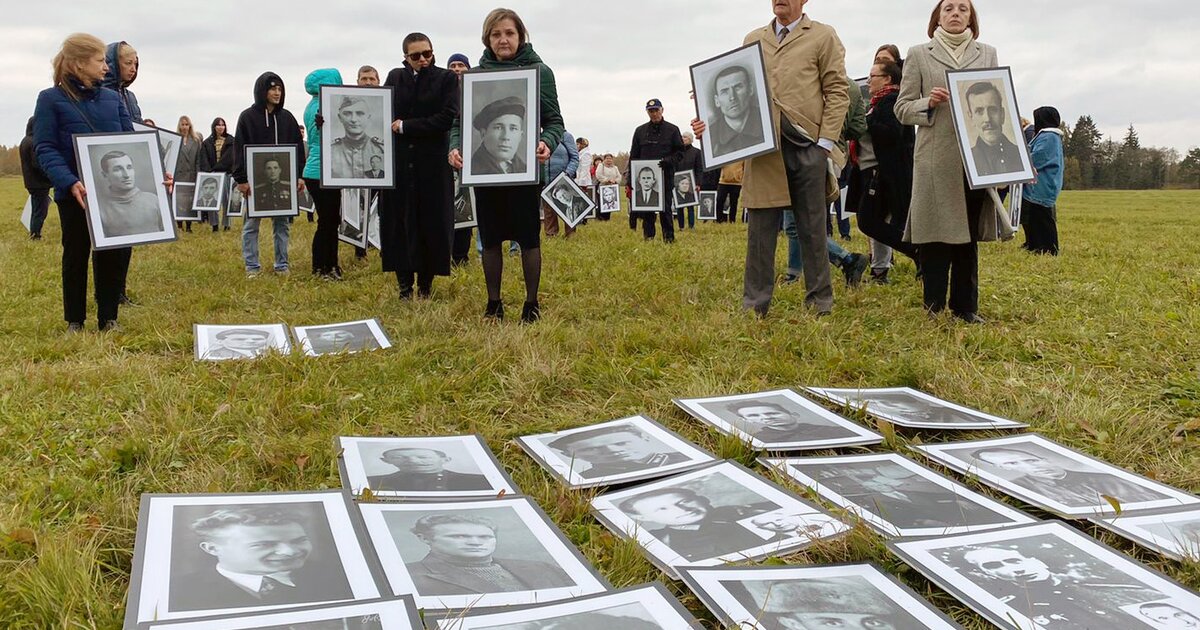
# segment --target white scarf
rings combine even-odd
[[[965,29],[962,33],[956,34],[949,33],[940,26],[935,30],[933,37],[954,60],[957,66],[961,67],[961,63],[970,45],[974,42],[974,37],[970,29]]]

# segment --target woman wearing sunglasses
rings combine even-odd
[[[383,271],[396,273],[401,300],[413,298],[415,279],[416,295],[422,298],[430,297],[433,277],[450,275],[451,246],[453,230],[453,189],[452,172],[444,157],[448,151],[447,134],[458,114],[458,93],[457,74],[436,66],[433,48],[428,36],[412,32],[403,39],[404,65],[391,71],[383,85],[393,87],[393,110],[396,118],[392,124],[396,189],[381,192],[379,216]]]

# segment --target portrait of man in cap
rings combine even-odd
[[[333,178],[358,179],[371,178],[370,172],[378,172],[381,179],[384,160],[384,141],[379,137],[370,135],[374,119],[371,101],[366,97],[358,95],[345,95],[336,99],[337,109],[337,120],[344,131],[344,136],[333,139],[329,153]]]
[[[526,130],[526,106],[524,100],[517,96],[509,96],[490,103],[481,109],[473,118],[472,125],[480,134],[481,144],[471,156],[471,172],[475,175],[491,175],[521,173],[526,172],[528,167],[520,153]]]
[[[292,193],[293,186],[290,180],[283,178],[285,162],[291,169],[290,161],[283,159],[287,155],[281,154],[260,153],[253,156],[257,167],[264,177],[261,183],[256,183],[253,190],[254,200],[254,211],[274,211],[287,210],[291,208]]]

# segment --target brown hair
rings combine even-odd
[[[506,19],[511,19],[514,23],[519,35],[519,44],[525,44],[528,40],[528,31],[521,18],[515,11],[505,8],[497,8],[490,12],[485,19],[483,24],[482,39],[482,44],[490,51],[490,33],[502,21]]]
[[[55,56],[52,61],[54,84],[62,89],[73,100],[78,100],[79,96],[76,92],[75,86],[67,79],[74,78],[80,80],[79,74],[85,62],[95,55],[105,53],[106,48],[104,42],[95,36],[84,33],[76,33],[67,37],[63,42],[59,52]]]
[[[939,0],[933,9],[927,31],[927,35],[932,38],[936,30],[940,24],[940,15],[941,9],[946,0]],[[968,24],[968,28],[977,40],[980,33],[979,21],[977,11],[972,0],[967,0],[971,10]]]
[[[374,67],[370,65],[363,65],[358,69],[356,77],[361,77],[365,73],[369,72],[374,74],[377,78],[380,76],[378,70]]]
[[[874,63],[874,67],[879,67],[883,74],[888,77],[892,85],[900,86],[899,85],[902,79],[902,68],[897,64],[887,60]]]
[[[881,52],[887,51],[893,58],[893,62],[900,63],[902,59],[899,48],[894,44],[884,44],[878,48],[875,54],[876,60]]]

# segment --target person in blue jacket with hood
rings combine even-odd
[[[303,170],[304,182],[315,205],[317,224],[312,243],[312,272],[320,277],[333,280],[342,280],[342,273],[338,258],[338,230],[341,220],[341,189],[323,188],[320,183],[321,175],[321,149],[323,118],[320,111],[319,94],[321,85],[342,85],[342,78],[338,69],[326,68],[312,71],[305,79],[305,91],[313,97],[305,108],[304,119],[309,145],[308,157]]]
[[[304,190],[305,184],[301,178],[304,163],[305,147],[300,128],[293,114],[284,108],[286,93],[282,79],[275,72],[264,72],[256,81],[254,88],[254,104],[240,114],[236,127],[233,177],[243,197],[249,197],[252,193],[248,182],[245,147],[251,145],[293,145],[296,149],[296,158],[292,175],[295,179],[297,192]],[[255,278],[260,272],[258,233],[261,219],[246,217],[243,227],[243,255],[247,276]],[[281,275],[289,272],[288,247],[291,216],[272,217],[275,250],[274,271]]]
[[[1032,164],[1036,171],[1036,179],[1033,183],[1024,185],[1022,201],[1021,224],[1025,229],[1026,239],[1023,248],[1033,253],[1057,255],[1059,248],[1056,218],[1056,204],[1063,185],[1064,156],[1060,114],[1054,107],[1040,107],[1034,111],[1034,136],[1030,147]]]
[[[120,41],[107,44],[105,58],[108,69],[101,83],[102,87],[112,90],[120,97],[133,123],[144,123],[142,113],[136,97],[128,88],[137,79],[140,62],[136,49],[125,41]],[[127,254],[122,261],[121,284],[119,298],[120,304],[136,305],[128,296],[126,282],[133,248],[126,248]]]
[[[87,308],[88,261],[91,257],[95,283],[98,327],[102,332],[117,329],[119,300],[128,266],[130,248],[119,248],[92,252],[85,209],[88,193],[80,178],[73,139],[74,134],[129,132],[133,130],[131,115],[119,93],[100,85],[109,69],[106,59],[104,42],[91,35],[78,33],[68,37],[53,60],[53,86],[39,93],[35,110],[34,139],[37,162],[52,183],[62,229],[62,281],[64,316],[69,332],[83,331]]]

